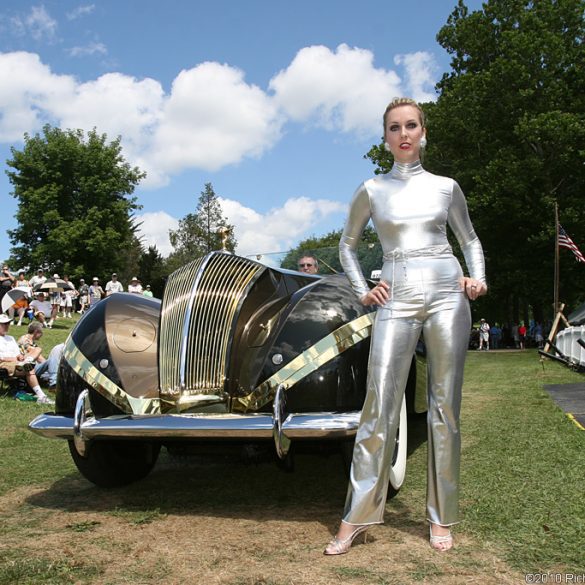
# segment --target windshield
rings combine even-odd
[[[294,249],[289,251],[253,254],[246,257],[271,267],[293,270],[298,270],[298,261],[302,258],[307,256],[316,258],[318,263],[318,274],[325,275],[343,272],[339,259],[339,253],[337,245],[329,247]],[[380,243],[363,243],[358,246],[358,258],[365,277],[374,280],[379,278],[379,273],[383,263],[383,253]]]

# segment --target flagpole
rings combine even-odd
[[[558,208],[558,204],[559,203],[555,202],[555,252],[554,275],[554,313],[556,316],[559,306],[559,225]]]

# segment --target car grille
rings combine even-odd
[[[195,401],[197,395],[223,396],[230,341],[239,305],[255,275],[264,269],[261,264],[226,253],[214,252],[185,266],[170,275],[165,290],[162,307],[159,341],[159,380],[162,399],[174,403]]]

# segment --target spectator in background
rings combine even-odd
[[[13,287],[26,291],[27,299],[30,300],[32,299],[32,289],[30,284],[28,280],[26,279],[24,271],[20,270],[18,276],[15,282]]]
[[[490,333],[491,343],[492,349],[499,349],[501,344],[502,335],[502,331],[496,322],[491,328]]]
[[[45,282],[46,278],[44,275],[44,272],[42,268],[38,269],[37,274],[31,278],[29,282],[30,286],[34,294],[34,288],[39,285]]]
[[[29,305],[27,296],[24,296],[16,301],[8,310],[7,313],[10,318],[14,320],[14,324],[21,326],[22,324],[22,319],[26,316],[26,312]],[[18,280],[13,283],[14,288],[19,288],[15,285],[18,283]],[[24,292],[27,293],[28,291],[28,287],[26,287]],[[16,322],[16,318],[18,318],[18,322]]]
[[[118,280],[117,273],[112,273],[111,280],[107,283],[105,288],[106,296],[110,296],[111,294],[124,291],[123,285]]]
[[[143,289],[141,283],[135,275],[128,286],[128,292],[130,293],[142,295],[143,293]]]
[[[519,328],[517,324],[513,323],[511,330],[511,334],[514,342],[514,345],[516,349],[520,348],[520,343]]]
[[[534,328],[534,339],[536,344],[539,349],[542,349],[544,345],[543,329],[541,324],[540,322],[536,322]]]
[[[34,372],[34,364],[26,360],[14,338],[7,334],[11,320],[6,314],[0,314],[0,368],[6,369],[9,376],[25,378],[27,382],[37,397],[37,402],[43,404],[53,404],[52,400],[48,398],[41,388]]]
[[[17,342],[21,350],[24,355],[39,363],[45,362],[45,358],[42,355],[42,349],[38,343],[43,334],[43,327],[40,322],[34,321],[28,325],[27,333],[21,336]]]
[[[318,262],[316,258],[312,256],[307,255],[300,258],[298,262],[298,270],[305,273],[310,274],[317,274],[319,269],[318,266]]]
[[[51,303],[47,301],[43,292],[39,292],[34,300],[30,304],[30,306],[33,310],[33,314],[35,319],[41,323],[43,327],[49,327],[48,322],[50,318],[52,310]]]
[[[64,275],[63,280],[68,284],[70,288],[65,290],[61,298],[61,305],[63,313],[65,318],[72,318],[73,302],[78,294],[73,283],[72,283],[67,275]]]
[[[79,282],[79,308],[77,312],[80,314],[83,314],[87,308],[89,300],[89,286],[85,282],[85,281],[82,277]]]
[[[478,350],[483,350],[485,345],[485,350],[489,350],[489,338],[490,326],[484,318],[480,319],[479,336],[479,345]]]
[[[55,319],[56,319],[61,306],[61,296],[62,294],[60,290],[49,292],[49,299],[52,308],[51,315],[50,319],[47,325],[48,328],[52,328]],[[52,279],[58,279],[60,278],[58,274],[54,274]]]
[[[526,334],[527,330],[525,324],[524,326],[524,322],[521,322],[520,326],[518,328],[518,333],[520,349],[525,349],[526,338]]]
[[[147,284],[145,289],[143,292],[143,296],[152,298],[153,296],[153,294],[151,290],[151,286],[148,284]]]
[[[10,272],[7,265],[3,265],[2,270],[0,274],[0,301],[6,293],[12,288],[13,283],[16,279],[14,277]]]
[[[105,294],[101,286],[100,286],[98,277],[94,277],[92,281],[92,285],[89,287],[88,291],[89,305],[89,309],[93,308],[105,295]]]

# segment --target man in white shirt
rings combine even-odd
[[[113,273],[110,281],[106,285],[105,291],[107,297],[114,293],[119,292],[123,292],[124,290],[122,283],[117,280],[117,273]]]
[[[30,287],[34,289],[34,287],[43,283],[47,279],[45,278],[43,269],[38,269],[37,274],[32,277],[31,278],[29,282]]]
[[[24,377],[31,388],[37,397],[37,402],[43,404],[53,404],[54,402],[48,398],[41,388],[34,372],[34,363],[26,360],[25,356],[21,351],[15,339],[11,336],[7,334],[11,321],[10,317],[4,314],[0,314],[0,368],[7,370],[9,376],[14,377]]]
[[[51,328],[51,325],[49,325],[49,321],[51,316],[52,310],[52,306],[50,302],[45,299],[45,294],[41,292],[37,294],[36,298],[30,304],[30,306],[33,310],[34,316],[44,327]]]

